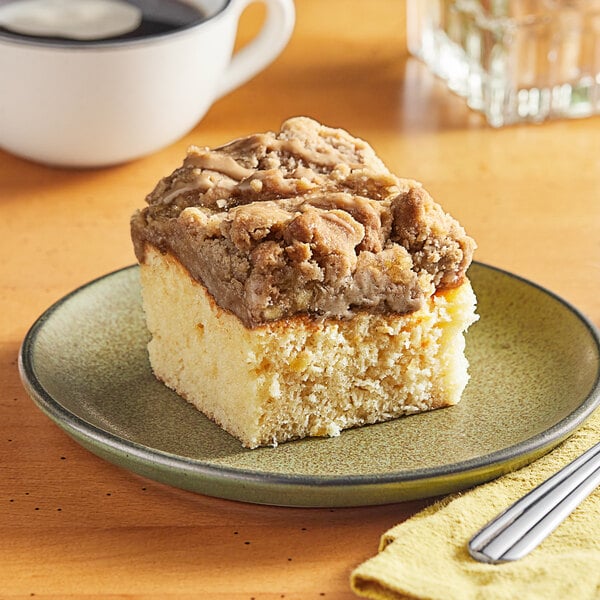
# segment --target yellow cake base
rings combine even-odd
[[[195,281],[174,257],[147,246],[141,274],[144,311],[152,338],[148,346],[151,365],[156,376],[249,448],[270,445],[308,436],[336,436],[345,428],[389,420],[400,416],[457,404],[468,381],[464,331],[477,319],[475,312],[476,298],[468,281],[458,288],[433,296],[422,310],[406,315],[358,314],[350,319],[316,321],[304,316],[274,322],[249,330],[235,315],[218,307],[204,286]]]

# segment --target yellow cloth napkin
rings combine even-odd
[[[535,600],[585,600],[600,599],[600,488],[596,489],[560,526],[557,530],[530,554],[519,561],[494,565],[477,562],[468,555],[467,543],[474,533],[499,512],[600,440],[600,408],[573,435],[550,453],[526,467],[469,491],[446,498],[386,532],[381,539],[379,553],[356,568],[351,576],[352,590],[360,596],[380,600]]]

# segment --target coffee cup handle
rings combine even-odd
[[[293,0],[258,0],[266,5],[267,12],[264,24],[255,38],[233,55],[217,90],[216,99],[220,98],[246,82],[265,68],[281,53],[292,35],[295,19],[295,10]],[[245,7],[257,0],[234,0],[238,20]]]

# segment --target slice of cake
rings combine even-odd
[[[278,133],[255,134],[214,149],[191,147],[181,167],[162,180],[147,198],[148,206],[132,216],[132,238],[141,270],[143,305],[152,338],[148,347],[154,375],[251,449],[308,436],[333,436],[346,429],[458,403],[468,379],[464,332],[476,319],[474,294],[466,275],[475,245],[459,223],[441,209],[417,182],[393,176],[367,143],[341,130],[327,127],[302,116],[286,121]]]

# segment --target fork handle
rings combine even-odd
[[[583,454],[512,505],[477,532],[468,544],[469,554],[478,561],[489,563],[499,563],[518,560],[527,554],[556,529],[561,522],[600,484],[600,442]]]

